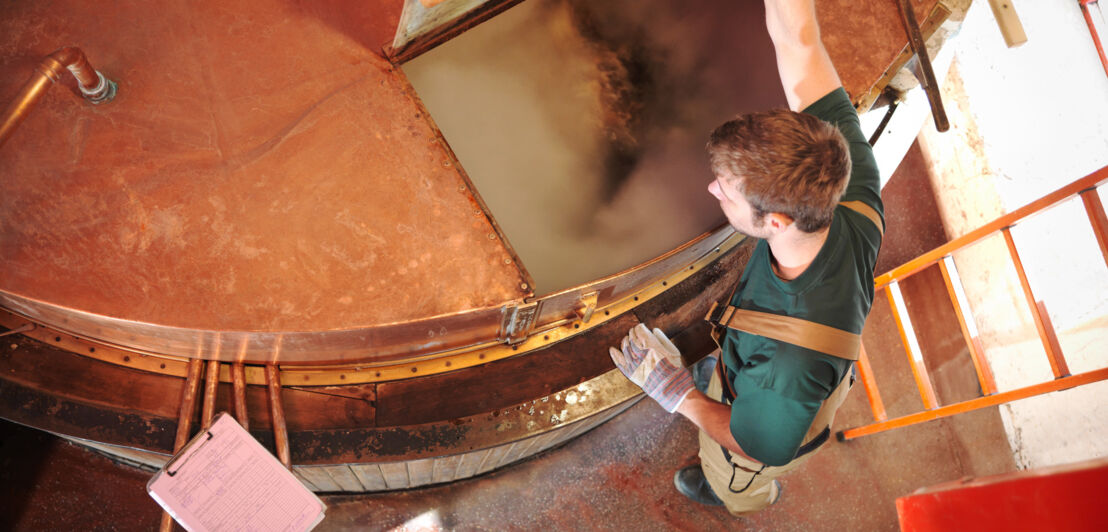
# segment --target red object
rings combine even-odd
[[[1108,457],[1080,463],[1043,468],[975,479],[961,480],[921,489],[911,495],[899,498],[896,502],[901,531],[906,532],[972,530],[981,532],[1030,530],[1101,531],[1108,530],[1108,508],[1105,504],[1105,491],[1108,486]]]
[[[1090,31],[1091,36],[1107,75],[1108,73],[1108,57],[1106,57],[1105,51],[1101,42],[1100,37],[1089,10],[1089,4],[1098,4],[1099,0],[1079,0],[1079,3]]]

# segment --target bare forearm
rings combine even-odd
[[[821,41],[814,0],[765,0],[767,29],[774,44],[780,77],[791,109],[799,111],[842,84]]]
[[[752,461],[758,462],[746,454],[735,440],[730,430],[730,407],[722,403],[713,400],[697,390],[693,390],[678,407],[677,412],[683,415],[723,446],[733,453]]]

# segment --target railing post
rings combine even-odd
[[[1046,315],[1045,306],[1036,300],[1010,231],[1010,227],[1006,227],[1001,230],[1008,247],[1009,253],[1012,259],[1039,335],[1050,363],[1053,374],[1056,379],[1070,375],[1070,373],[1055,332]]]
[[[956,266],[952,258],[949,254],[939,262],[940,268],[957,317],[977,374],[983,395],[991,395],[997,392],[995,381],[981,344],[980,337],[973,314]]]
[[[907,352],[909,360],[925,409],[930,410],[937,408],[938,402],[929,375],[922,357],[922,351],[920,347],[897,281],[892,281],[885,287],[892,310],[893,315],[898,327],[902,341]]]

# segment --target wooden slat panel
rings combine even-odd
[[[435,459],[421,459],[407,462],[408,469],[409,487],[414,487],[431,484],[433,476],[433,463]]]
[[[301,471],[304,467],[294,467],[291,471],[293,474],[305,487],[314,492],[317,491],[322,491],[304,476]],[[305,466],[308,467],[315,467],[313,466]]]
[[[403,489],[411,486],[407,466],[405,462],[399,462],[395,463],[385,463],[379,464],[380,469],[387,485],[388,489]]]
[[[327,466],[304,466],[296,468],[302,478],[306,479],[317,488],[313,491],[322,492],[337,492],[342,491],[341,486],[326,472]]]
[[[458,470],[464,455],[455,455],[436,459],[433,469],[432,482],[435,483],[449,482],[458,479]]]
[[[388,487],[380,467],[376,464],[371,464],[367,465],[351,465],[350,468],[352,472],[367,491],[382,491],[388,489]]]
[[[532,445],[529,451],[528,451],[531,455],[539,453],[550,447],[556,439],[559,434],[555,432],[550,432],[531,439]]]
[[[502,445],[488,450],[489,451],[478,468],[477,474],[481,474],[492,470],[496,468],[500,465],[500,461],[509,450],[510,445]]]
[[[526,441],[518,441],[501,447],[505,447],[504,453],[500,458],[494,468],[500,468],[513,462],[520,457],[523,451],[527,446]]]
[[[456,472],[456,478],[468,478],[475,475],[478,469],[489,453],[488,449],[480,451],[476,451],[464,454],[459,462]]]
[[[328,467],[327,472],[340,487],[343,491],[352,492],[361,492],[366,491],[365,488],[350,468],[346,465],[338,465]]]

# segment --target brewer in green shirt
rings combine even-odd
[[[722,357],[736,395],[731,405],[729,432],[746,455],[762,463],[782,467],[794,458],[819,408],[851,368],[851,361],[799,346],[728,328],[720,340]],[[791,316],[860,335],[874,296],[873,271],[881,239],[880,228],[862,214],[845,206],[832,206],[832,218],[825,230],[823,244],[803,272],[787,280],[777,271],[769,240],[759,240],[730,304],[734,307]],[[839,87],[802,111],[836,126],[848,143],[851,163],[850,182],[840,201],[861,201],[880,215],[879,177],[871,151],[860,129],[857,115],[844,91]],[[726,139],[712,145],[725,150]]]
[[[726,122],[712,133],[708,149],[715,180],[708,186],[733,228],[759,240],[727,310],[727,322],[719,337],[722,372],[716,372],[706,393],[694,390],[690,373],[681,365],[679,353],[658,329],[651,332],[641,325],[631,330],[618,349],[609,350],[616,366],[668,411],[681,413],[701,428],[701,464],[676,472],[677,489],[699,503],[725,505],[734,515],[756,511],[776,501],[782,489],[774,478],[796,467],[826,440],[833,415],[850,387],[850,342],[822,351],[806,340],[812,327],[851,339],[860,334],[873,299],[873,271],[884,225],[879,178],[872,152],[859,128],[858,117],[820,40],[813,0],[765,0],[768,29],[775,48],[779,72],[790,109],[752,113]],[[779,336],[742,325],[745,316],[790,320],[787,328],[808,331],[798,336]]]

